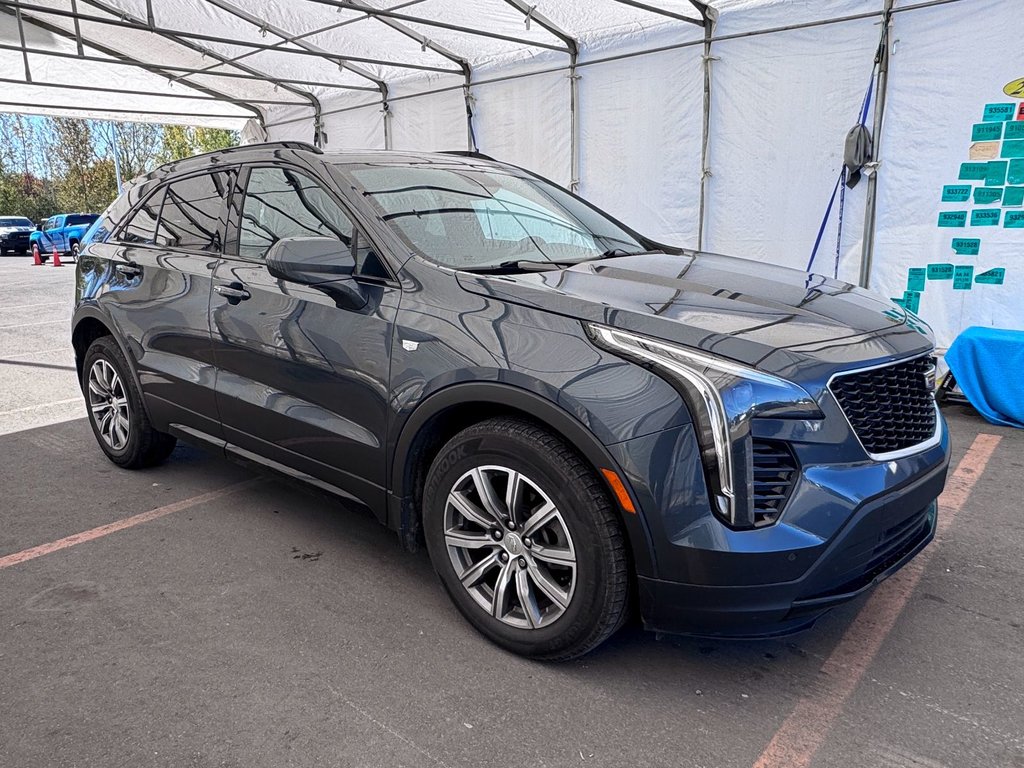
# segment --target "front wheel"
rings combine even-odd
[[[153,466],[165,460],[175,448],[176,438],[153,428],[143,407],[141,394],[131,374],[127,361],[115,341],[108,335],[95,340],[89,348],[84,359],[82,384],[88,408],[89,419],[99,446],[113,463],[125,468],[134,469]]]
[[[494,642],[512,652],[542,660],[565,660],[581,656],[599,645],[620,627],[627,615],[628,565],[622,529],[608,494],[591,467],[560,439],[536,425],[510,418],[494,418],[460,432],[438,454],[428,474],[424,492],[424,533],[431,560],[453,602],[475,628]]]

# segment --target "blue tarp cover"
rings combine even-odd
[[[988,421],[1000,425],[1024,428],[1024,331],[1014,331],[980,327],[969,327],[957,337],[944,358],[953,373],[959,387],[970,402]]]

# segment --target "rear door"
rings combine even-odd
[[[135,355],[144,395],[155,421],[161,425],[175,424],[218,438],[220,433],[214,390],[216,376],[210,339],[209,308],[213,270],[221,252],[225,234],[227,199],[234,185],[235,169],[226,169],[176,179],[156,189],[113,238],[121,243],[117,267],[122,283],[118,297],[110,306]]]
[[[217,367],[217,404],[228,442],[338,487],[377,510],[383,508],[386,463],[384,457],[391,336],[400,293],[377,257],[358,232],[346,210],[321,181],[303,171],[280,165],[252,168],[242,174],[241,185],[246,190],[240,206],[233,206],[232,242],[217,267],[211,307],[211,327]],[[367,306],[357,311],[339,308],[329,296],[316,289],[273,279],[263,263],[268,249],[275,241],[288,236],[325,236],[337,238],[339,252],[355,250]],[[236,296],[218,294],[226,289]]]

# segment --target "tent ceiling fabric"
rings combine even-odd
[[[598,50],[623,32],[633,35],[661,27],[676,28],[687,37],[699,36],[703,20],[700,0],[341,0],[286,0],[272,4],[256,0],[0,0],[0,57],[4,65],[2,109],[25,112],[123,115],[125,119],[160,120],[240,127],[249,117],[263,121],[269,112],[296,106],[314,121],[328,101],[347,106],[383,101],[391,92],[463,85],[477,73],[517,62],[567,62],[572,53]],[[58,87],[79,85],[96,88],[89,92]]]

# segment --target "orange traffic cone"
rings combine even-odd
[[[37,245],[33,245],[32,251],[33,255],[33,265],[37,266],[44,265],[40,257],[40,253],[39,249]]]
[[[53,267],[62,267],[63,265],[60,260],[60,257],[56,246],[54,246],[53,253]]]

